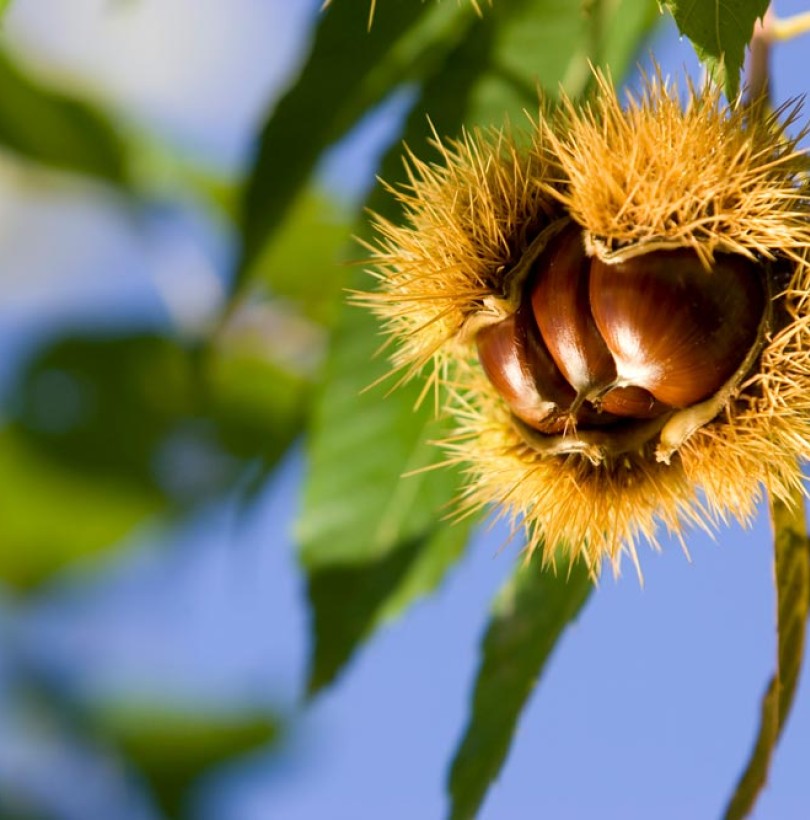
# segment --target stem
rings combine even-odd
[[[806,33],[810,32],[810,12],[805,12],[780,20],[774,17],[771,26],[771,39],[774,41],[784,41],[789,40]]]
[[[747,76],[748,86],[748,103],[767,102],[770,94],[770,56],[771,46],[774,41],[774,28],[776,20],[771,7],[769,7],[762,19],[756,24],[749,48],[749,56]]]
[[[810,12],[804,12],[782,20],[775,16],[770,6],[761,21],[756,24],[750,44],[748,71],[748,92],[749,102],[767,101],[770,95],[769,79],[770,71],[770,53],[772,45],[776,42],[784,42],[806,33],[810,32]]]

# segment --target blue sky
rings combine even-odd
[[[298,716],[282,754],[258,755],[210,779],[200,792],[199,815],[212,820],[409,820],[442,816],[445,768],[463,728],[489,602],[512,568],[515,551],[500,551],[505,531],[482,532],[440,592],[379,633],[334,687],[301,712],[299,702],[307,654],[307,616],[290,533],[297,507],[303,457],[297,448],[244,521],[227,500],[177,529],[139,533],[125,553],[105,568],[98,584],[81,572],[13,618],[14,639],[32,661],[89,701],[134,692],[212,705],[237,704],[290,710]],[[699,534],[689,538],[690,562],[677,543],[663,539],[661,554],[643,550],[644,588],[630,572],[618,581],[608,576],[560,645],[522,721],[510,758],[483,811],[484,819],[717,817],[754,741],[760,696],[773,669],[775,645],[770,533],[766,515],[760,515],[749,532],[732,525],[713,541]],[[143,128],[153,128],[182,149],[227,169],[237,167],[250,153],[249,135],[295,60],[315,4],[270,0],[140,0],[115,11],[107,0],[76,0],[70,15],[61,2],[15,0],[5,33],[40,70],[89,87]],[[161,217],[154,232],[133,235],[115,203],[88,188],[79,206],[37,203],[14,217],[30,231],[50,217],[54,238],[52,256],[18,241],[0,273],[10,344],[24,345],[27,335],[83,318],[69,298],[73,282],[84,281],[98,306],[143,304],[143,314],[164,322],[171,311],[160,272],[182,247],[187,290],[221,275],[228,262],[228,239],[211,237],[208,224],[182,210]],[[810,664],[805,663],[803,683],[756,818],[807,818],[810,792],[806,769],[810,734]],[[386,111],[334,153],[323,169],[325,183],[351,195],[345,176],[364,178],[396,112]],[[84,803],[63,817],[124,816],[125,788],[108,769],[90,767]],[[805,91],[807,39],[777,48],[774,76],[778,101]],[[43,778],[46,756],[12,754],[22,741],[10,727],[0,737],[0,784],[13,775]],[[669,29],[654,51],[669,73],[696,66],[689,48]],[[23,264],[38,274],[21,283],[13,275]],[[81,758],[75,756],[50,771],[73,772]],[[801,9],[795,2],[776,4],[782,15]],[[147,816],[149,808],[131,802],[131,816]],[[59,244],[77,232],[89,240],[80,244]]]

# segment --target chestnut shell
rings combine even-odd
[[[765,294],[756,264],[744,258],[727,254],[718,255],[710,270],[706,270],[696,253],[688,248],[649,253],[618,264],[608,265],[598,259],[591,261],[589,293],[593,319],[615,361],[620,383],[645,388],[659,401],[677,408],[687,407],[712,395],[731,377],[755,341],[765,304]]]
[[[616,366],[601,334],[594,321],[589,305],[589,275],[590,261],[585,252],[581,231],[573,223],[552,239],[544,252],[531,288],[530,297],[534,316],[542,336],[557,367],[577,393],[586,394],[609,385],[616,379]]]

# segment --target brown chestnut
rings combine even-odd
[[[619,384],[644,388],[658,401],[676,408],[684,408],[711,396],[731,377],[755,342],[766,301],[762,278],[755,262],[734,255],[718,253],[710,270],[706,269],[697,254],[689,248],[651,252],[617,264],[607,264],[598,259],[591,262],[589,290],[590,306],[594,322],[615,360]]]
[[[580,398],[596,395],[615,382],[617,373],[615,363],[592,317],[589,302],[589,276],[590,260],[585,253],[581,229],[573,223],[551,239],[539,261],[537,275],[529,283],[532,309],[541,334],[555,363]]]
[[[602,410],[617,416],[645,419],[657,418],[672,409],[658,400],[646,389],[634,386],[615,387],[602,396],[599,403]]]
[[[558,371],[545,348],[533,321],[530,309],[522,305],[516,313],[479,331],[476,337],[479,359],[488,378],[516,416],[533,427],[551,432],[564,427],[564,419],[553,422],[561,408],[567,408],[574,399],[574,392]]]
[[[618,420],[617,415],[585,405],[572,412],[571,407],[576,397],[575,392],[556,367],[535,324],[531,308],[525,301],[516,313],[499,322],[484,328],[476,335],[479,359],[487,376],[514,415],[535,429],[548,434],[559,434],[577,425],[596,427],[608,425]]]
[[[655,251],[612,265],[586,255],[581,229],[572,223],[552,238],[535,263],[516,313],[478,332],[478,354],[485,372],[516,418],[543,434],[556,435],[576,430],[615,429],[617,437],[636,429],[633,425],[661,418],[677,409],[689,407],[714,395],[751,354],[767,302],[763,273],[755,262],[732,254],[718,254],[709,270],[692,249]]]

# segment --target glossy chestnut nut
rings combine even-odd
[[[757,264],[742,257],[719,253],[709,271],[690,248],[652,252],[618,264],[609,265],[596,258],[591,262],[589,292],[593,319],[615,361],[619,384],[644,388],[658,401],[676,408],[684,408],[711,396],[734,374],[755,341],[766,298]]]
[[[479,359],[489,379],[515,416],[535,429],[548,434],[562,433],[574,423],[597,427],[611,424],[617,420],[616,415],[584,405],[573,415],[569,410],[576,397],[576,393],[557,368],[548,351],[535,323],[530,305],[524,301],[515,314],[482,329],[476,337]]]
[[[613,388],[601,397],[599,401],[602,410],[617,416],[644,419],[656,418],[671,410],[669,406],[659,401],[646,389],[634,386]]]
[[[758,264],[739,256],[718,253],[709,270],[692,249],[654,251],[611,266],[586,254],[581,229],[572,223],[553,237],[535,262],[515,314],[478,332],[478,355],[488,377],[515,416],[538,431],[550,435],[615,426],[619,437],[634,423],[657,419],[713,396],[734,375],[755,344],[767,302],[764,278]]]
[[[602,391],[615,381],[617,373],[613,358],[592,317],[589,302],[589,271],[591,262],[584,249],[581,229],[573,223],[552,238],[539,260],[536,277],[530,284],[532,309],[541,334],[556,365],[579,396],[589,397]]]
[[[531,426],[547,432],[556,432],[565,426],[557,411],[568,407],[574,398],[574,391],[558,371],[545,348],[533,321],[530,310],[523,306],[516,313],[497,323],[484,328],[476,335],[479,359],[488,378],[516,416]]]

